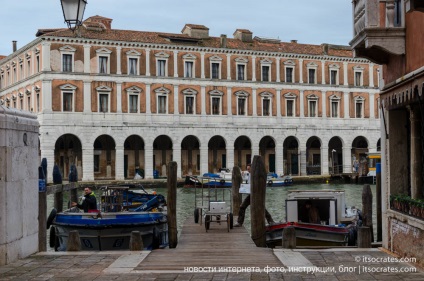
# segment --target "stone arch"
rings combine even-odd
[[[196,136],[192,135],[188,135],[182,140],[181,145],[181,170],[183,175],[200,175],[200,144],[199,140]]]
[[[115,179],[115,172],[116,152],[115,147],[116,149],[116,144],[114,139],[109,135],[104,134],[99,136],[95,139],[93,145],[94,149],[93,153],[94,161],[93,169],[94,167],[94,180],[105,179]]]
[[[233,168],[231,167],[227,167],[227,160],[226,141],[223,137],[219,135],[215,135],[209,140],[208,145],[208,157],[209,161],[208,166],[208,171],[214,173],[218,172],[220,168]]]
[[[167,176],[166,171],[166,167],[169,162],[172,161],[173,157],[173,144],[172,140],[169,136],[165,135],[161,135],[157,137],[156,137],[153,143],[153,164],[154,170],[157,170],[159,176],[165,177]]]
[[[70,165],[75,165],[77,169],[78,175],[78,180],[82,180],[82,170],[83,166],[82,151],[82,144],[80,140],[76,135],[72,134],[64,134],[57,138],[55,143],[54,156],[54,161],[58,166],[62,176],[63,180],[67,180],[70,170]]]

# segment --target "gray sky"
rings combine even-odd
[[[253,32],[253,36],[277,38],[284,42],[296,39],[299,43],[312,44],[328,43],[342,45],[347,45],[353,37],[351,0],[265,0],[258,1],[246,0],[153,0],[89,0],[85,11],[84,19],[96,15],[104,16],[113,19],[112,28],[145,31],[180,33],[185,23],[202,24],[208,27],[210,36],[218,36],[225,33],[230,39],[237,28],[248,29]],[[42,0],[38,1],[30,0],[0,0],[0,18],[2,22],[0,29],[0,55],[9,55],[12,51],[12,41],[17,39],[19,48],[34,40],[36,32],[39,28],[66,28],[59,0]]]

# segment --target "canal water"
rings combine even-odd
[[[288,187],[267,187],[266,196],[266,207],[273,217],[274,221],[285,221],[285,201],[289,192],[295,190],[326,190],[345,191],[345,199],[346,207],[354,206],[362,210],[362,195],[363,185],[351,184],[311,184],[299,185],[295,184]],[[193,216],[195,207],[201,205],[202,198],[200,189],[182,187],[177,189],[177,219],[178,233],[181,234],[182,225],[186,219]],[[376,185],[370,185],[373,196],[373,215],[374,235],[376,239]],[[216,192],[219,200],[224,192],[225,201],[230,200],[230,189],[225,189],[225,191],[219,190]],[[155,191],[160,194],[167,196],[167,188],[152,188],[150,187],[145,189],[149,192]],[[250,232],[250,206],[246,211],[246,216],[244,226]],[[53,207],[53,195],[48,195],[48,215]],[[64,198],[64,204],[67,205],[69,196],[65,193]],[[207,200],[208,190],[204,189],[204,196],[203,200]],[[98,192],[95,191],[96,195],[99,196]],[[82,195],[82,190],[78,192]],[[214,196],[213,189],[211,194]]]

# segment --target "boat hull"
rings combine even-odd
[[[275,224],[267,227],[266,236],[266,240],[268,247],[282,246],[283,230],[288,227],[294,227],[296,234],[296,246],[348,246],[350,243],[352,232],[348,227],[341,227],[303,223],[290,222],[286,223]]]
[[[77,230],[79,234],[81,243],[81,250],[90,251],[128,250],[132,231],[139,231],[141,235],[145,249],[163,248],[168,246],[168,232],[167,217],[163,213],[155,212],[128,212],[126,213],[112,213],[102,214],[102,217],[98,217],[96,213],[92,214],[70,213],[62,213],[58,214],[53,223],[55,228],[56,242],[55,248],[60,251],[65,251],[67,246],[68,239],[70,231]]]

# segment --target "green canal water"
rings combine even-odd
[[[314,184],[296,185],[296,184],[289,187],[267,187],[266,198],[266,207],[273,217],[274,221],[285,221],[285,201],[289,192],[295,190],[326,190],[345,191],[345,201],[347,207],[354,206],[362,210],[362,195],[363,185],[349,184]],[[177,223],[179,235],[181,233],[182,225],[187,218],[193,217],[194,210],[196,206],[200,206],[202,201],[201,193],[202,189],[188,188],[181,187],[177,189]],[[376,238],[376,186],[371,184],[371,188],[373,195],[373,213],[374,235]],[[167,196],[167,188],[152,188],[150,187],[145,189],[149,192],[155,191],[160,194]],[[244,226],[250,231],[250,208],[247,208]],[[226,191],[218,190],[217,193],[218,199],[222,198],[222,193],[224,193],[226,201],[230,199],[230,192],[228,188]],[[53,195],[48,195],[48,215],[53,207]],[[64,194],[64,204],[68,205],[68,194]],[[204,188],[204,201],[208,200],[206,196],[208,191]],[[78,193],[82,195],[82,190]],[[215,196],[212,190],[212,196]],[[99,194],[95,191],[98,197]]]

